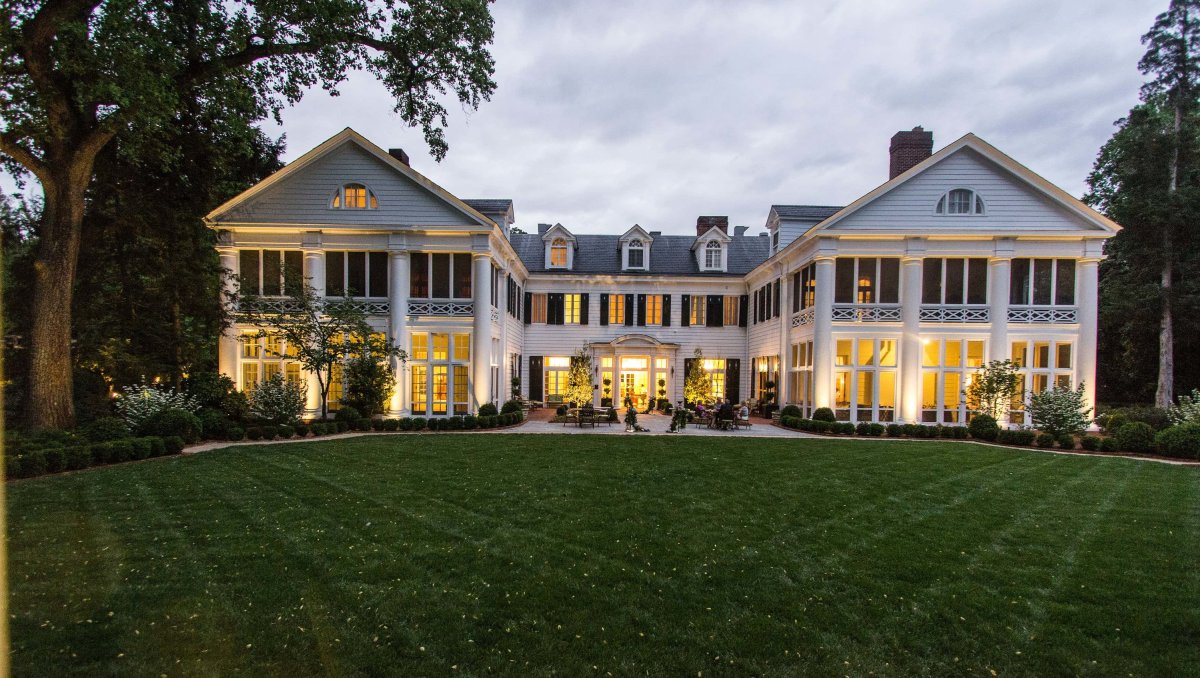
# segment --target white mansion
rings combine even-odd
[[[698,347],[718,393],[735,401],[760,398],[772,381],[779,401],[810,411],[826,405],[847,421],[964,422],[966,412],[962,391],[977,368],[991,359],[1012,359],[1022,367],[1026,390],[1083,383],[1094,403],[1097,317],[1097,269],[1104,243],[1120,227],[970,133],[932,154],[932,133],[916,128],[891,139],[891,179],[847,206],[773,205],[760,236],[729,229],[726,217],[698,217],[695,235],[668,235],[634,225],[621,236],[575,233],[560,224],[519,232],[511,200],[461,200],[410,167],[401,150],[385,151],[348,128],[209,214],[205,221],[219,232],[220,261],[257,295],[282,295],[284,275],[301,271],[320,295],[356,298],[366,307],[372,326],[406,350],[410,359],[399,366],[390,413],[430,416],[472,413],[483,403],[507,400],[512,377],[519,377],[522,397],[551,402],[561,399],[571,355],[582,347],[592,354],[597,405],[630,397],[642,407],[662,389],[673,403],[681,400],[684,376]],[[286,347],[252,337],[253,328],[235,325],[220,339],[219,368],[244,389],[273,372],[304,380],[302,369],[288,360]],[[315,379],[308,379],[309,407],[314,413],[320,401]],[[330,403],[341,394],[335,382]]]

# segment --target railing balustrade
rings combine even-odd
[[[987,323],[990,319],[990,307],[985,305],[971,305],[950,304],[946,305],[922,305],[920,311],[920,322],[971,323]]]
[[[1078,322],[1078,311],[1076,307],[1070,306],[1010,306],[1008,312],[1008,321],[1023,323],[1062,323],[1066,324]]]
[[[867,304],[855,305],[835,304],[832,310],[832,321],[868,322],[898,322],[902,321],[901,312],[901,306],[897,304]]]

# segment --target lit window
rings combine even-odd
[[[738,324],[739,320],[739,296],[727,295],[724,298],[724,303],[723,324],[726,326],[734,326]]]
[[[555,268],[566,268],[568,264],[568,252],[566,239],[560,238],[556,238],[551,242],[550,253],[550,267]]]
[[[449,335],[444,333],[433,333],[433,343],[432,360],[437,361],[443,361],[448,360],[449,352]]]
[[[565,356],[552,356],[546,358],[546,367],[551,368],[570,368],[570,358]]]
[[[646,325],[662,325],[662,305],[663,295],[646,295]]]
[[[962,215],[984,214],[984,204],[981,197],[971,189],[954,189],[943,195],[937,203],[936,214]]]
[[[564,294],[564,324],[580,324],[581,298],[581,294]]]
[[[469,334],[454,334],[454,361],[459,362],[468,362],[470,359],[470,340],[471,338]]]
[[[645,247],[643,241],[639,239],[634,239],[629,242],[628,247],[628,251],[627,268],[645,268]]]
[[[716,241],[710,241],[705,248],[705,268],[708,270],[718,270],[722,268],[721,264],[722,258],[722,245]]]
[[[543,293],[538,294],[532,294],[530,299],[531,307],[531,323],[540,324],[545,324],[547,321],[547,295]]]
[[[428,334],[424,333],[415,333],[411,335],[411,345],[412,347],[410,359],[424,361],[428,359]]]
[[[705,311],[707,298],[702,295],[695,295],[690,298],[689,321],[691,325],[699,326],[705,324]]]
[[[335,192],[330,204],[331,208],[346,209],[378,209],[378,202],[374,193],[362,184],[351,183],[343,186]]]
[[[618,294],[614,294],[609,296],[609,324],[621,324],[625,322],[625,300],[624,295]]]

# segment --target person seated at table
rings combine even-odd
[[[698,418],[703,418],[705,415],[705,408],[703,403],[697,403],[696,408],[696,413]]]
[[[730,401],[726,398],[722,403],[717,412],[716,418],[722,428],[726,427],[728,423],[733,421],[734,417],[733,409]]]
[[[738,418],[743,421],[748,421],[750,417],[750,410],[748,404],[745,402],[743,402],[740,409],[738,414]]]

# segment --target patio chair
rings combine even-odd
[[[586,405],[578,411],[577,417],[579,428],[588,425],[594,428],[596,425],[596,413],[592,405]]]

